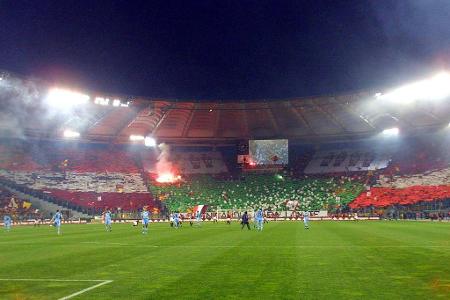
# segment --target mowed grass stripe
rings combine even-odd
[[[112,279],[114,283],[106,287],[100,287],[83,295],[82,299],[109,299],[188,298],[193,299],[215,298],[232,299],[246,297],[296,299],[331,298],[335,299],[368,298],[386,299],[403,298],[445,298],[449,294],[450,269],[449,260],[450,223],[392,222],[362,222],[311,222],[311,230],[304,230],[302,222],[273,222],[266,224],[263,232],[241,230],[238,223],[230,225],[205,223],[199,228],[187,226],[177,230],[169,227],[167,223],[152,224],[148,235],[141,235],[140,229],[127,224],[113,224],[113,232],[107,233],[102,225],[67,225],[63,227],[63,236],[57,237],[53,227],[43,226],[39,228],[27,227],[15,227],[11,233],[0,232],[0,277],[23,277],[75,279]]]

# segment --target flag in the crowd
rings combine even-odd
[[[18,208],[18,205],[14,198],[12,197],[10,200],[9,207],[16,208]]]
[[[32,205],[32,203],[30,202],[25,201],[22,203],[22,207],[25,209],[29,209]]]
[[[206,213],[208,206],[206,205],[196,205],[198,206],[194,206],[193,211],[195,213],[200,212],[201,214]]]

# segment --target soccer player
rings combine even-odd
[[[231,214],[229,211],[227,214],[227,222],[226,220],[227,225],[231,225]]]
[[[9,232],[11,228],[12,220],[10,216],[6,214],[5,214],[3,218],[4,226],[4,227],[7,232]]]
[[[262,231],[263,229],[263,222],[264,218],[262,208],[259,208],[256,213],[255,215],[255,219],[257,230]]]
[[[112,231],[112,227],[111,212],[108,208],[104,213],[104,221],[106,229],[106,231],[110,232]]]
[[[147,234],[148,232],[149,220],[149,216],[150,214],[148,210],[147,211],[147,206],[144,206],[142,213],[142,223],[143,225],[142,230],[142,234]]]
[[[169,219],[171,228],[172,227],[174,227],[174,213],[173,213],[171,215],[170,213]]]
[[[180,224],[179,216],[179,212],[178,214],[177,212],[173,214],[173,226],[178,229]]]
[[[192,213],[191,212],[189,221],[191,228],[193,226],[194,222],[193,223],[194,217],[194,213]]]
[[[196,225],[199,226],[201,225],[201,221],[202,221],[201,217],[201,213],[202,212],[198,211],[196,213]]]
[[[247,211],[246,210],[242,216],[241,222],[241,226],[242,224],[241,230],[243,229],[245,225],[247,226],[248,230],[251,230],[249,223],[249,219]]]
[[[62,215],[60,211],[58,209],[50,221],[53,222],[53,227],[54,225],[57,229],[57,234],[60,235],[61,233],[61,227]]]
[[[309,211],[304,211],[303,216],[304,227],[305,229],[309,229],[309,219],[310,215]]]

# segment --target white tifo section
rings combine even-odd
[[[425,173],[419,174],[399,176],[394,176],[392,179],[386,176],[381,175],[377,185],[375,185],[379,187],[400,188],[398,189],[414,186],[429,186],[446,185],[450,185],[450,167],[444,169],[431,171]]]
[[[143,192],[147,192],[147,189],[140,174],[116,173],[83,173],[67,172],[65,179],[63,173],[59,172],[53,172],[39,171],[33,172],[0,170],[0,175],[18,184],[24,184],[31,188],[40,190],[49,189],[68,190],[86,192],[95,192],[99,193],[108,192],[116,192],[117,185],[122,185],[124,193]]]
[[[315,153],[313,158],[306,167],[304,173],[309,174],[330,173],[352,171],[364,171],[382,169],[387,167],[392,156],[389,150],[373,149],[359,149],[345,148],[343,149],[329,150],[319,151]]]
[[[58,299],[59,300],[63,300],[70,299],[82,294],[99,287],[113,282],[113,280],[74,280],[66,279],[68,280],[62,279],[4,279],[0,278],[0,281],[31,281],[52,282],[92,282],[97,283],[89,287],[76,292]]]

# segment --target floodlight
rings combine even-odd
[[[130,140],[133,141],[141,141],[145,139],[144,136],[140,135],[130,135]]]
[[[388,136],[398,135],[399,133],[399,128],[395,127],[396,128],[391,128],[383,130],[382,133],[384,135],[390,135]]]
[[[144,145],[147,147],[155,147],[156,145],[156,140],[153,138],[149,136],[145,137],[144,141]]]
[[[67,90],[56,88],[52,88],[49,92],[47,96],[46,101],[48,105],[62,109],[70,108],[74,106],[84,104],[88,102],[90,98],[89,96],[84,94]]]
[[[110,99],[101,97],[96,97],[94,101],[95,104],[106,106],[110,104],[109,103]]]
[[[70,129],[66,129],[63,133],[64,137],[69,138],[76,138],[80,137],[80,133],[76,131],[74,131]]]
[[[118,99],[114,99],[112,105],[115,107],[119,107],[121,103],[122,102]]]
[[[390,92],[383,95],[375,96],[380,99],[391,101],[394,103],[404,104],[408,104],[413,102],[417,100],[436,100],[443,99],[450,96],[450,74],[446,72],[442,72],[437,74],[431,78],[408,84],[400,87]]]

